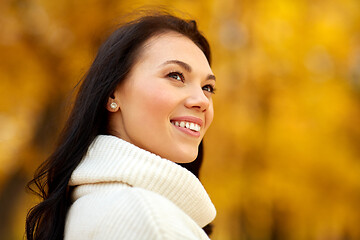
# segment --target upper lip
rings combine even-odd
[[[203,124],[203,120],[199,118],[192,116],[182,116],[180,117],[176,117],[171,119],[170,121],[183,121],[190,122],[200,125],[201,128]]]

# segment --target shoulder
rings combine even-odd
[[[159,194],[140,188],[131,188],[129,187],[112,191],[97,191],[86,195],[76,200],[69,210],[66,223],[65,236],[66,239],[109,239],[113,238],[124,239],[208,239],[202,230],[189,216],[173,203]]]

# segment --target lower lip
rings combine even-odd
[[[180,127],[173,124],[172,124],[174,127],[183,132],[191,136],[196,137],[200,137],[200,132],[196,132],[191,130],[187,128]]]

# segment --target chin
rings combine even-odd
[[[187,152],[180,153],[173,157],[168,159],[176,163],[188,163],[193,162],[196,158],[198,154],[197,148],[196,151],[192,151],[191,153]]]

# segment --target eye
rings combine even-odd
[[[215,93],[215,88],[211,85],[206,85],[202,87],[203,90],[209,92],[213,94]]]
[[[184,82],[185,80],[184,75],[182,73],[178,72],[172,72],[168,74],[167,73],[167,77],[169,77],[179,81]]]

